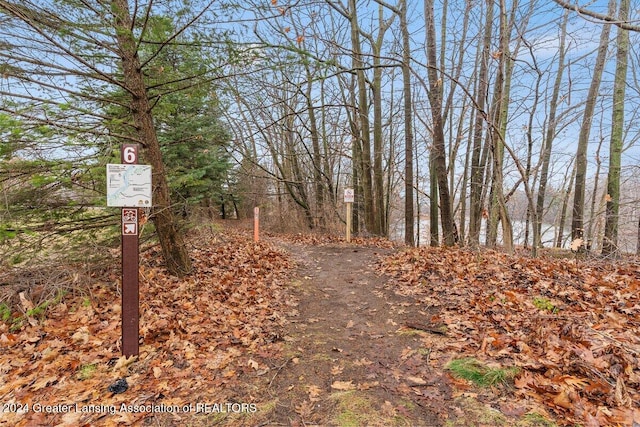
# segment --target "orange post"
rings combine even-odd
[[[254,207],[254,242],[258,242],[259,240],[259,207]]]

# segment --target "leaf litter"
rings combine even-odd
[[[249,376],[263,375],[271,369],[266,360],[279,344],[281,329],[292,302],[285,297],[284,286],[292,265],[285,252],[267,243],[254,243],[242,232],[226,231],[217,237],[202,240],[191,251],[196,272],[184,280],[169,276],[159,263],[156,250],[143,253],[140,268],[140,355],[128,358],[120,355],[121,320],[120,285],[117,273],[91,284],[85,294],[67,295],[62,303],[51,306],[43,319],[30,318],[19,330],[12,330],[10,323],[0,323],[0,401],[3,405],[0,422],[18,426],[45,425],[108,425],[135,424],[153,415],[151,406],[180,409],[166,414],[174,424],[195,415],[198,403],[234,402],[234,391]],[[119,265],[119,259],[113,259],[113,265]]]
[[[616,426],[630,426],[640,422],[640,293],[640,267],[637,262],[544,258],[533,258],[486,250],[480,251],[426,247],[401,251],[381,261],[378,270],[394,278],[391,286],[396,293],[412,296],[438,312],[431,319],[432,323],[446,325],[448,348],[457,358],[472,356],[498,361],[505,366],[518,366],[521,370],[515,381],[515,397],[540,403],[556,415],[561,425]]]
[[[264,391],[251,391],[249,383],[279,374],[270,362],[280,357],[282,330],[291,314],[298,312],[285,287],[293,264],[284,251],[267,243],[252,243],[247,233],[229,230],[198,242],[192,251],[196,273],[184,280],[168,276],[158,263],[155,251],[145,252],[141,265],[141,345],[139,358],[120,357],[120,299],[118,279],[111,276],[88,286],[88,294],[73,292],[47,310],[46,318],[28,318],[17,331],[0,322],[0,402],[15,410],[28,403],[31,411],[4,411],[0,420],[11,425],[107,425],[138,424],[155,415],[145,412],[125,411],[109,414],[106,409],[126,405],[160,405],[182,407],[188,403],[238,401],[252,395],[259,401]],[[446,336],[444,356],[435,346],[427,355],[413,352],[400,362],[424,359],[434,368],[449,358],[474,357],[520,368],[513,385],[513,402],[499,406],[508,415],[517,401],[547,408],[562,425],[580,424],[585,426],[632,425],[639,422],[640,342],[638,326],[640,267],[634,262],[605,262],[511,256],[499,252],[434,248],[404,249],[378,263],[378,272],[393,277],[387,288],[417,300],[430,323],[408,322],[403,326],[420,330],[427,342],[435,335]],[[342,392],[378,388],[378,381],[356,382],[347,377],[333,380],[329,388]],[[311,384],[302,389],[306,399],[295,410],[308,417],[324,388]],[[318,246],[334,244],[337,239],[296,235],[286,237],[297,244]],[[426,383],[425,378],[398,371],[397,376],[408,381],[407,395]],[[192,419],[195,410],[189,413],[179,412],[165,414],[173,425]],[[124,393],[112,393],[108,388],[122,379],[130,386]],[[64,411],[66,405],[94,406],[95,411]],[[456,399],[467,399],[473,392],[453,380],[461,388]],[[370,366],[372,361],[359,356],[353,366]],[[442,398],[435,389],[424,389],[423,395]],[[370,241],[362,244],[391,248],[390,244]],[[35,403],[49,410],[33,411]],[[395,414],[397,408],[389,403],[389,412]],[[334,366],[335,374],[342,372],[342,366]],[[348,330],[358,325],[346,323]]]

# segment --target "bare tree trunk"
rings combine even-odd
[[[572,240],[580,238],[584,238],[584,218],[587,163],[587,150],[590,132],[598,93],[606,61],[611,25],[607,24],[603,24],[593,75],[588,92],[581,126],[578,138],[578,144],[576,158],[576,171],[572,217]],[[610,16],[615,13],[616,4],[616,0],[610,0],[608,8]]]
[[[564,236],[564,230],[566,219],[566,215],[568,206],[568,202],[570,197],[571,191],[575,177],[575,166],[571,173],[569,182],[566,189],[564,189],[564,194],[561,211],[560,217],[558,222],[557,231],[556,241],[554,246],[557,248],[561,248],[563,244]]]
[[[475,97],[475,102],[477,111],[473,131],[473,145],[471,161],[470,194],[470,206],[469,233],[468,237],[469,243],[472,247],[478,246],[483,213],[482,202],[482,198],[485,169],[485,161],[483,161],[484,156],[481,156],[482,150],[482,142],[486,117],[485,108],[489,86],[488,81],[488,72],[489,62],[491,57],[490,52],[492,39],[493,23],[493,0],[486,0],[487,5],[480,63],[480,68],[478,74],[478,80],[477,91]]]
[[[541,229],[543,220],[546,190],[548,179],[552,148],[557,126],[556,117],[558,102],[563,76],[565,65],[565,57],[566,51],[565,47],[566,35],[566,30],[568,19],[568,11],[565,11],[561,26],[558,63],[558,68],[549,107],[549,115],[547,127],[547,131],[544,138],[541,156],[542,162],[536,207],[536,217],[537,221],[533,224],[534,228],[533,238],[534,236],[533,246],[542,247],[541,234]]]
[[[172,210],[167,179],[157,134],[153,122],[152,109],[147,92],[143,74],[137,50],[137,45],[132,32],[133,24],[129,9],[128,0],[112,0],[112,11],[115,17],[114,26],[116,31],[118,45],[122,61],[125,87],[131,99],[131,110],[140,142],[144,141],[144,153],[153,169],[154,206],[152,214],[152,219],[158,234],[167,269],[172,274],[179,276],[184,276],[190,273],[192,268],[191,261],[182,234],[177,230],[175,217]]]
[[[371,232],[375,230],[374,203],[374,198],[372,178],[370,125],[368,111],[368,98],[367,93],[368,89],[364,72],[363,66],[360,37],[360,30],[356,10],[356,0],[349,0],[350,15],[349,16],[351,27],[350,31],[353,51],[353,67],[356,71],[357,80],[358,106],[359,138],[361,145],[360,157],[357,159],[361,165],[359,169],[361,186],[364,205],[364,218],[367,231]]]
[[[433,156],[435,171],[437,177],[441,222],[445,246],[452,246],[457,243],[458,238],[452,213],[452,205],[448,186],[443,123],[442,110],[442,81],[438,75],[436,54],[437,50],[435,32],[434,0],[425,0],[426,42],[429,89],[429,100],[431,108],[433,125]]]
[[[503,190],[503,165],[507,115],[510,92],[512,69],[512,61],[509,46],[509,40],[510,30],[513,23],[513,15],[511,21],[511,25],[507,24],[507,15],[504,0],[500,0],[500,53],[497,76],[495,82],[494,104],[492,108],[491,129],[491,142],[494,165],[492,179],[492,198],[488,228],[487,239],[488,246],[495,246],[497,237],[497,226],[498,222],[502,223],[504,247],[506,251],[510,253],[514,251],[512,228],[506,207]],[[513,12],[517,7],[517,1],[513,6]]]
[[[589,219],[586,236],[586,242],[588,246],[595,238],[594,237],[593,231],[594,227],[594,223],[599,215],[596,211],[596,202],[599,189],[600,172],[602,164],[600,153],[604,140],[601,138],[599,142],[598,147],[596,151],[596,170],[594,176],[594,186],[592,194],[592,198],[591,202]]]
[[[315,193],[315,215],[319,227],[324,227],[324,220],[325,210],[324,201],[325,191],[323,175],[322,156],[320,148],[320,135],[317,123],[316,112],[316,108],[313,103],[312,96],[312,89],[313,77],[308,65],[306,65],[307,83],[305,98],[307,105],[309,120],[309,129],[312,146],[312,153],[313,173]]]
[[[376,235],[385,235],[386,221],[384,213],[384,190],[383,157],[382,104],[382,72],[380,54],[383,35],[386,27],[382,14],[382,6],[379,6],[379,30],[378,37],[372,45],[373,49],[373,80],[371,84],[371,89],[373,108],[373,166],[372,170],[373,180],[373,201],[372,205],[373,209],[373,227],[370,231]]]
[[[623,142],[624,112],[625,93],[629,50],[629,30],[618,27],[618,31],[616,43],[617,50],[613,102],[612,127],[610,144],[609,167],[607,183],[607,196],[605,231],[602,254],[606,256],[618,253],[618,235],[620,192],[620,181],[621,157]],[[618,19],[623,22],[628,21],[629,14],[630,0],[620,0]]]
[[[355,192],[355,198],[352,213],[352,228],[354,233],[357,234],[360,232],[360,220],[362,209],[362,195],[363,191],[360,178],[362,174],[361,169],[362,164],[360,160],[362,154],[361,141],[359,137],[360,133],[360,129],[356,104],[356,87],[355,79],[352,79],[352,83],[348,85],[348,89],[343,92],[344,104],[354,107],[351,109],[347,108],[346,112],[351,130],[352,141],[351,154],[352,174],[351,183]],[[345,92],[349,94],[349,99],[346,98]],[[350,113],[352,109],[355,110],[353,114]]]
[[[439,207],[438,184],[433,149],[431,149],[429,155],[429,171],[430,191],[429,202],[430,224],[430,246],[435,247],[439,246],[440,242],[439,229]]]
[[[404,103],[403,107],[404,117],[405,151],[405,244],[411,246],[415,246],[414,215],[414,195],[413,188],[414,184],[413,167],[413,111],[411,79],[411,65],[410,36],[407,21],[407,0],[401,0],[400,7],[400,27],[402,36],[403,56],[402,70],[403,82],[403,93]]]

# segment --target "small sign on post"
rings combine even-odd
[[[354,189],[350,188],[346,188],[344,191],[344,201],[346,204],[346,241],[349,242],[351,241],[352,217],[352,206],[355,200],[355,196]]]
[[[138,165],[138,144],[124,144],[121,149],[121,164],[107,164],[107,205],[121,207],[121,242],[122,264],[122,306],[121,310],[122,328],[122,354],[127,357],[139,354],[139,212],[138,207],[151,207],[152,188],[151,173],[151,167],[147,165]]]

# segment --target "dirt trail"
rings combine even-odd
[[[385,278],[376,275],[372,267],[379,255],[390,253],[388,249],[336,245],[318,246],[285,245],[299,265],[291,293],[299,300],[297,315],[292,316],[285,337],[287,350],[281,365],[276,368],[268,390],[274,399],[275,407],[266,425],[298,425],[437,426],[443,425],[447,402],[452,402],[447,378],[432,369],[430,360],[431,348],[425,347],[425,335],[402,326],[408,322],[426,322],[430,314],[422,311],[419,303],[411,298],[398,296],[385,287]],[[443,339],[435,336],[428,339]]]

